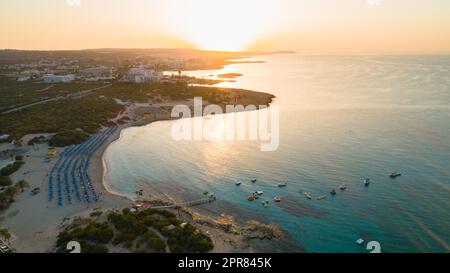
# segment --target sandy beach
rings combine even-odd
[[[88,173],[91,178],[95,189],[100,197],[98,202],[89,204],[75,202],[70,205],[64,205],[60,207],[48,201],[48,173],[56,161],[55,157],[49,162],[45,162],[49,145],[43,144],[26,147],[24,158],[25,163],[22,168],[11,176],[13,181],[26,180],[31,186],[23,192],[18,194],[14,203],[7,209],[0,213],[0,227],[7,228],[12,235],[11,246],[21,253],[32,253],[53,252],[58,233],[65,226],[71,223],[75,217],[88,218],[92,212],[98,210],[106,211],[111,210],[120,210],[127,207],[131,207],[134,202],[131,198],[123,196],[111,190],[104,178],[107,170],[103,160],[103,156],[108,146],[120,138],[122,130],[130,127],[147,125],[153,122],[170,119],[170,109],[179,103],[190,104],[192,101],[176,102],[154,104],[127,104],[126,111],[120,114],[114,121],[119,121],[126,117],[125,122],[121,122],[118,129],[94,153],[90,162]],[[211,219],[199,221],[192,218],[193,212],[182,214],[183,219],[190,222],[211,237],[215,246],[213,252],[253,252],[243,236],[239,236],[234,232],[230,232],[217,225],[215,219]],[[35,188],[40,188],[42,192],[34,196],[29,192]],[[24,143],[33,136],[24,136]],[[64,148],[58,150],[62,152]]]
[[[12,235],[11,246],[21,253],[52,252],[56,241],[56,237],[63,225],[70,223],[74,217],[89,217],[89,214],[95,210],[112,210],[130,207],[132,201],[117,194],[110,193],[103,187],[103,172],[102,157],[107,147],[114,141],[120,137],[121,130],[129,127],[147,124],[156,120],[169,118],[168,112],[162,107],[152,107],[152,116],[145,115],[138,119],[134,116],[147,107],[141,105],[133,105],[127,108],[127,112],[122,114],[129,115],[132,119],[119,127],[93,155],[89,168],[89,174],[93,182],[93,186],[100,196],[99,202],[89,204],[83,203],[75,203],[58,207],[53,203],[49,203],[47,198],[48,188],[48,173],[56,161],[56,157],[48,163],[44,162],[49,148],[47,144],[43,144],[27,147],[24,156],[25,165],[10,177],[15,181],[26,180],[31,186],[23,192],[18,194],[14,203],[7,209],[0,213],[0,227],[7,228]],[[43,191],[35,196],[31,195],[30,190],[38,187]],[[24,143],[35,135],[30,135],[23,138]],[[3,145],[2,149],[11,148],[12,145]],[[64,148],[58,149],[61,153]],[[155,109],[163,109],[156,112]]]

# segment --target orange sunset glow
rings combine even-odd
[[[218,0],[171,0],[163,1],[141,0],[122,1],[80,0],[45,0],[35,1],[18,0],[0,2],[0,25],[5,26],[0,29],[0,48],[33,49],[76,49],[110,47],[121,48],[147,48],[151,47],[194,48],[210,50],[238,51],[243,50],[280,50],[289,49],[309,53],[393,53],[397,52],[418,53],[429,53],[450,52],[450,20],[448,14],[450,3],[434,0],[440,5],[433,5],[426,1],[408,1],[404,0],[386,1],[352,0],[337,1],[321,0],[317,1],[267,0],[226,1]]]

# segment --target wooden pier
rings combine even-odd
[[[171,205],[166,206],[152,207],[154,209],[174,208],[187,207],[192,207],[211,203],[216,201],[216,197],[214,196],[209,196],[209,197],[191,201],[186,202],[178,203]]]

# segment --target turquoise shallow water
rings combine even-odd
[[[149,191],[174,195],[181,200],[190,200],[200,197],[205,189],[216,194],[219,200],[213,205],[203,208],[205,212],[230,214],[242,221],[253,218],[279,224],[288,237],[281,242],[272,242],[265,245],[265,251],[350,252],[367,252],[364,246],[357,246],[355,242],[357,238],[379,241],[383,252],[449,252],[450,234],[450,56],[387,56],[329,57],[290,55],[278,55],[261,58],[268,63],[232,65],[220,71],[198,71],[191,74],[199,76],[232,72],[245,74],[235,82],[223,85],[269,92],[277,96],[276,102],[280,107],[280,148],[274,152],[260,152],[259,142],[245,141],[175,141],[169,136],[173,122],[158,122],[142,127],[124,130],[120,139],[108,148],[104,158],[108,167],[107,181],[115,191],[132,196],[137,189],[148,187]],[[245,197],[257,190],[264,190],[263,200],[279,195],[284,199],[281,204],[263,208],[260,202],[248,202]],[[348,184],[348,190],[332,198],[328,192],[343,182]],[[310,191],[314,197],[326,195],[326,200],[307,200],[300,191]],[[400,170],[404,176],[394,180],[386,177],[391,170]],[[372,184],[367,188],[363,186],[361,177],[371,177]],[[287,188],[277,188],[279,182],[288,182]],[[249,181],[253,176],[259,179],[254,185]],[[236,188],[235,181],[244,182]]]

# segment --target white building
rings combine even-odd
[[[59,75],[47,74],[43,76],[43,82],[46,83],[67,83],[71,82],[75,80],[75,75],[70,74],[68,75]]]
[[[31,77],[30,76],[22,75],[18,77],[17,80],[19,82],[23,82],[29,80]]]
[[[127,72],[126,79],[128,81],[138,83],[151,82],[155,82],[160,81],[163,77],[163,73],[154,71],[155,70],[149,70],[145,69],[142,67],[134,67],[136,68],[132,68]]]

